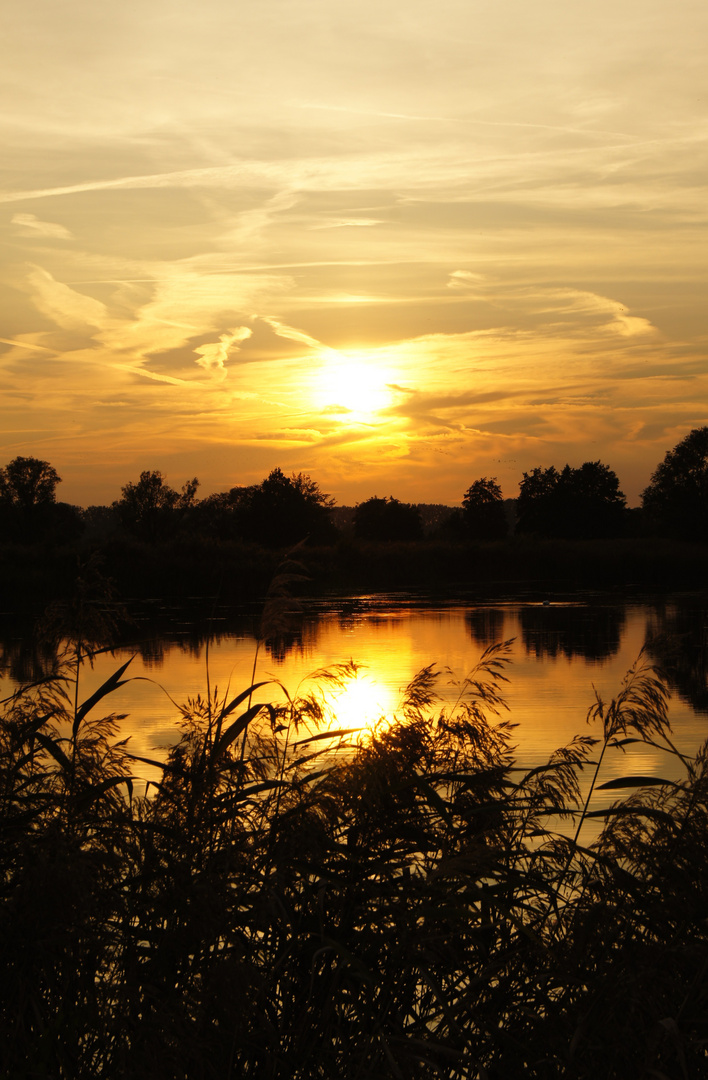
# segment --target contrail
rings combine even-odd
[[[134,175],[108,180],[89,181],[72,185],[23,191],[0,192],[0,203],[6,203],[93,191],[150,187],[166,187],[202,179],[250,174],[281,176],[282,171],[260,163],[256,165],[250,163],[238,165],[217,166],[152,174]]]
[[[626,132],[583,128],[527,122],[492,120],[447,116],[410,114],[372,110],[357,109],[335,105],[311,103],[298,103],[292,106],[296,108],[345,113],[355,115],[370,116],[411,121],[433,121],[457,124],[465,126],[476,125],[494,127],[529,128],[591,136],[610,136],[635,140],[636,136]]]
[[[0,342],[11,346],[23,348],[33,351],[37,350],[44,351],[55,354],[57,350],[48,348],[37,344],[30,344],[23,342],[10,339],[0,338]]]

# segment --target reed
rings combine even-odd
[[[83,630],[54,674],[5,698],[0,719],[0,999],[2,1075],[15,1078],[308,1078],[557,1078],[693,1077],[706,1074],[708,749],[687,760],[670,741],[664,680],[642,657],[613,701],[590,707],[591,730],[557,751],[543,767],[525,770],[514,755],[514,726],[507,714],[508,642],[487,649],[448,705],[436,693],[446,673],[425,667],[404,692],[397,714],[367,730],[339,732],[328,713],[324,689],[352,677],[352,664],[319,673],[290,696],[281,684],[256,682],[236,692],[211,687],[175,710],[182,735],[145,795],[134,784],[142,763],[119,736],[120,715],[105,711],[131,672],[123,663],[95,693],[82,697],[82,668],[101,645]],[[606,762],[632,742],[658,747],[683,770],[681,780],[627,776],[604,781]],[[591,793],[614,788],[624,795],[610,809],[595,809]],[[600,834],[587,841],[588,825],[600,821]]]

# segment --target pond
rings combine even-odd
[[[577,734],[600,734],[586,725],[587,712],[598,697],[607,702],[620,691],[623,679],[645,648],[648,659],[665,666],[673,690],[669,713],[675,742],[682,753],[692,755],[708,736],[708,626],[706,597],[685,595],[652,603],[588,596],[565,599],[510,599],[480,603],[463,599],[441,600],[408,594],[377,595],[302,601],[289,629],[257,647],[258,611],[226,611],[198,599],[170,611],[157,601],[136,607],[132,639],[82,671],[81,698],[88,697],[119,665],[132,657],[127,683],[105,700],[106,709],[126,715],[120,726],[136,755],[161,759],[179,737],[178,706],[210,688],[231,696],[250,686],[255,668],[255,680],[276,680],[260,690],[255,700],[282,698],[281,683],[291,695],[322,683],[306,681],[314,671],[352,660],[361,666],[357,678],[328,698],[340,727],[358,727],[395,714],[405,687],[421,668],[432,664],[439,671],[438,692],[443,702],[454,701],[464,680],[489,645],[510,640],[508,678],[502,690],[510,711],[501,715],[515,723],[514,737],[518,763],[532,768]],[[680,765],[649,746],[634,746],[607,759],[603,779],[630,774],[680,776]],[[7,639],[4,645],[6,694],[16,682],[9,673],[17,651]],[[158,771],[142,765],[137,768],[144,779],[154,779]]]

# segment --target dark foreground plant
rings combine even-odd
[[[130,674],[126,664],[82,703],[78,662],[5,700],[0,725],[0,1006],[2,1075],[15,1078],[276,1078],[280,1080],[402,1078],[681,1078],[707,1075],[708,987],[707,752],[685,762],[670,742],[664,684],[653,669],[639,662],[612,703],[596,702],[589,714],[600,736],[579,736],[541,767],[525,771],[514,762],[513,725],[503,716],[507,645],[487,649],[451,706],[435,696],[441,673],[427,667],[410,683],[395,718],[361,734],[330,728],[321,688],[352,676],[351,664],[323,673],[293,698],[274,683],[268,704],[257,703],[264,683],[225,696],[213,688],[180,709],[182,736],[161,768],[161,780],[143,796],[132,789],[139,762],[116,736],[120,716],[93,717]],[[633,740],[660,747],[684,768],[681,782],[628,777],[602,784],[603,763]],[[608,810],[593,810],[592,789],[628,787],[632,794]],[[584,840],[599,815],[603,830],[593,843]]]

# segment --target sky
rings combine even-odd
[[[58,498],[83,505],[110,502],[145,469],[160,469],[174,488],[197,475],[202,495],[260,481],[274,468],[307,473],[342,505],[391,494],[405,501],[458,504],[473,480],[491,475],[514,498],[524,470],[600,459],[614,469],[632,506],[667,450],[708,419],[708,66],[708,6],[701,0],[435,0],[128,0],[107,6],[92,0],[6,0],[0,104],[0,466],[20,455],[49,460],[63,479]]]

